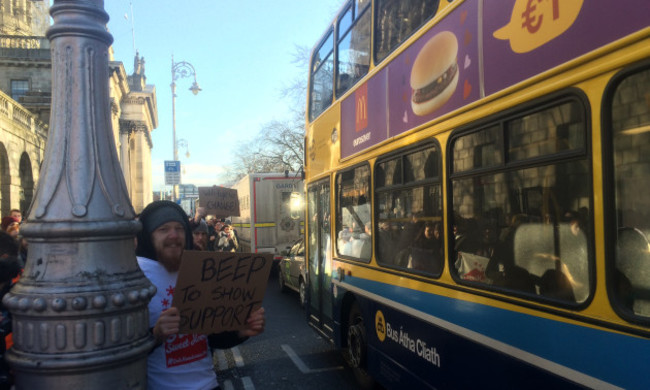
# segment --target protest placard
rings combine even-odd
[[[216,252],[192,251],[184,251],[173,296],[173,306],[179,309],[181,320],[179,333],[184,334],[198,333],[203,334],[219,333],[223,331],[244,329],[246,320],[250,313],[261,307],[272,263],[272,254],[263,253]]]
[[[223,187],[211,186],[213,187],[199,187],[199,206],[205,208],[207,215],[214,215],[217,217],[221,217],[240,216],[239,203],[237,190]]]

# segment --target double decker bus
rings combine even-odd
[[[650,3],[646,0],[607,1],[597,0],[349,0],[312,50],[305,141],[306,242],[309,286],[306,309],[310,325],[341,348],[362,385],[378,382],[386,388],[460,389],[465,388],[650,388],[650,377],[645,372],[650,351],[650,21]]]

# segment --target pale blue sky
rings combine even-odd
[[[110,16],[108,26],[114,39],[113,45],[115,60],[122,61],[128,74],[133,72],[134,51],[131,26],[133,21],[135,36],[135,47],[145,59],[145,72],[148,84],[155,84],[157,93],[159,127],[152,132],[154,147],[152,151],[152,182],[155,191],[162,189],[164,182],[163,162],[173,158],[171,83],[171,57],[173,53],[175,62],[186,61],[194,66],[202,90],[196,97],[189,91],[193,78],[177,79],[176,118],[177,139],[184,139],[189,143],[190,158],[185,158],[185,148],[179,148],[179,157],[186,171],[182,182],[204,186],[222,184],[218,178],[220,173],[230,165],[238,143],[246,142],[256,135],[263,124],[288,117],[289,100],[280,97],[280,90],[297,76],[307,77],[308,69],[299,69],[292,62],[295,45],[307,46],[311,49],[325,31],[345,0],[234,0],[105,0],[105,8]]]

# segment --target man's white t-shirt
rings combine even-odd
[[[147,373],[149,390],[211,390],[218,386],[212,358],[208,345],[207,336],[198,334],[184,335],[177,335],[169,336],[163,344],[156,347],[148,356],[148,366]],[[163,311],[171,307],[173,294],[178,274],[177,272],[169,273],[161,263],[144,257],[137,257],[138,264],[146,276],[157,288],[157,292],[148,305],[149,311],[149,327],[153,327]]]

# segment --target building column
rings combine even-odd
[[[122,171],[124,176],[127,189],[127,192],[132,199],[131,176],[131,172],[130,168],[131,164],[130,155],[130,131],[125,131],[123,132],[120,128],[119,138],[120,136],[120,162]]]
[[[27,263],[21,279],[2,300],[13,316],[13,346],[6,355],[16,375],[16,390],[72,389],[146,389],[146,359],[154,341],[149,333],[147,304],[156,291],[138,267],[134,252],[134,236],[141,227],[130,203],[110,124],[108,49],[113,39],[106,30],[108,16],[103,8],[104,0],[56,0],[50,10],[54,23],[47,33],[52,49],[52,107],[49,136],[41,175],[27,219],[20,231],[29,242]]]

